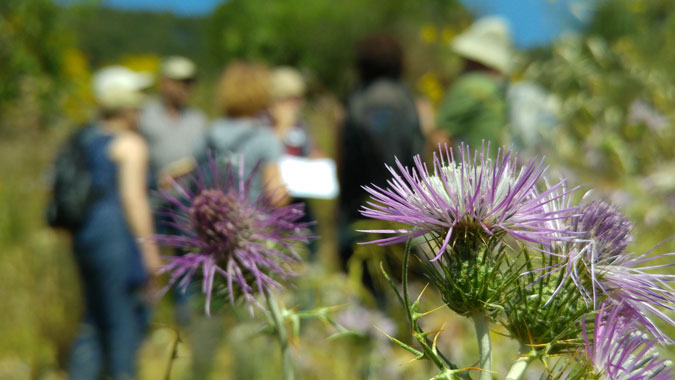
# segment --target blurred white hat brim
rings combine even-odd
[[[451,46],[454,52],[461,56],[478,62],[488,67],[493,68],[503,73],[508,73],[511,67],[511,62],[513,55],[511,36],[507,22],[503,18],[497,17],[486,17],[477,21],[461,34],[452,41]]]
[[[108,109],[129,108],[135,108],[140,106],[146,98],[143,90],[149,87],[153,82],[152,74],[136,72],[121,66],[111,66],[102,69],[95,73],[93,79],[93,89],[95,98],[101,107]]]
[[[97,97],[97,101],[102,108],[113,110],[118,109],[139,108],[144,103],[147,98],[147,96],[140,92],[118,91],[114,91],[112,92],[108,92]]]
[[[168,78],[176,80],[182,80],[191,79],[196,76],[196,65],[190,60],[184,57],[177,56],[173,56],[165,59],[161,67],[161,71],[162,75]]]

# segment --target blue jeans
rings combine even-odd
[[[187,327],[190,323],[192,311],[191,309],[190,300],[195,293],[189,287],[185,292],[174,285],[169,291],[172,297],[174,305],[174,317],[176,324],[180,327]],[[181,231],[175,227],[166,223],[171,222],[170,218],[163,214],[166,210],[170,209],[174,212],[178,213],[178,208],[170,204],[163,204],[154,211],[154,224],[157,234],[164,235],[182,235]],[[182,256],[186,254],[186,251],[177,248],[171,250],[173,256]]]
[[[82,284],[85,295],[86,315],[82,326],[72,348],[68,372],[70,380],[94,380],[102,378],[105,373],[114,380],[123,380],[134,379],[136,374],[135,361],[136,353],[141,343],[148,324],[148,309],[137,286],[133,287],[129,285],[129,264],[128,255],[124,254],[125,250],[110,249],[119,244],[114,243],[100,251],[88,252],[76,251],[76,257],[82,278]]]

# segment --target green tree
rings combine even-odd
[[[305,1],[299,0],[289,0],[270,2],[263,0],[231,0],[222,4],[210,17],[208,33],[211,53],[220,66],[232,59],[239,58],[265,61],[273,65],[287,64],[310,70],[320,82],[337,91],[344,91],[350,84],[354,45],[359,39],[370,32],[383,31],[402,36],[416,26],[436,20],[446,23],[465,18],[467,14],[456,1],[442,1],[438,0],[421,3],[413,0],[385,1],[371,0],[346,0],[339,3],[328,0]]]
[[[56,5],[50,0],[7,0],[0,3],[0,113],[11,103],[21,99],[25,101],[32,99],[37,106],[32,111],[44,117],[53,111],[59,90],[63,87],[63,57],[66,50],[74,45],[73,35],[67,31],[63,8]],[[3,122],[0,130],[7,129]]]

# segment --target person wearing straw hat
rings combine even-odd
[[[98,103],[100,117],[91,125],[91,132],[83,145],[92,187],[97,197],[89,204],[83,221],[73,231],[73,246],[85,298],[85,319],[72,347],[69,365],[69,378],[73,380],[99,379],[105,374],[114,379],[135,379],[135,354],[141,343],[147,323],[147,303],[143,300],[142,291],[148,282],[150,275],[156,273],[161,263],[158,247],[148,239],[154,235],[151,211],[147,191],[147,169],[148,151],[146,143],[137,131],[139,109],[145,98],[143,91],[152,81],[151,75],[134,72],[121,66],[111,66],[98,71],[93,77],[94,96]]]
[[[501,144],[504,126],[507,122],[506,101],[506,76],[509,72],[512,55],[511,37],[508,25],[505,20],[499,17],[487,17],[478,20],[452,41],[451,49],[466,61],[464,72],[449,89],[441,105],[438,117],[438,125],[451,136],[455,143],[463,142],[475,147],[480,146],[483,140],[497,146]]]

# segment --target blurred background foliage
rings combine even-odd
[[[245,58],[264,61],[277,65],[290,65],[303,68],[316,77],[317,82],[335,91],[344,91],[354,84],[353,71],[353,47],[358,40],[368,33],[385,31],[397,35],[403,39],[408,35],[415,39],[420,25],[437,23],[459,27],[468,22],[468,15],[457,1],[439,0],[424,1],[404,0],[388,2],[373,0],[345,0],[338,4],[329,0],[320,0],[309,2],[298,0],[290,0],[270,3],[263,0],[232,0],[224,3],[215,10],[209,21],[209,33],[210,49],[216,62],[225,62],[234,58]],[[415,41],[407,40],[411,46]]]
[[[675,219],[672,214],[675,207],[675,135],[673,106],[675,100],[675,55],[672,50],[663,48],[675,42],[675,4],[671,1],[635,1],[616,0],[602,2],[585,34],[564,37],[547,49],[537,52],[525,70],[525,76],[545,86],[559,99],[561,123],[549,163],[560,168],[576,183],[587,184],[620,206],[637,224],[640,247],[646,248],[670,236],[675,229]]]
[[[48,0],[27,1],[9,0],[0,3],[0,110],[4,115],[10,102],[20,102],[22,106],[31,108],[32,117],[39,121],[44,117],[50,116],[58,110],[52,99],[57,93],[69,85],[64,72],[64,59],[66,51],[75,45],[75,35],[66,24],[63,11],[60,7]]]
[[[212,85],[221,68],[233,58],[252,58],[272,65],[289,64],[301,68],[310,79],[310,99],[305,116],[324,152],[333,157],[339,101],[356,81],[352,64],[354,43],[366,33],[385,30],[398,36],[406,48],[406,77],[417,93],[437,105],[447,87],[462,69],[460,60],[447,47],[451,39],[471,22],[472,16],[459,2],[448,0],[413,1],[347,0],[337,3],[328,0],[300,1],[228,0],[205,17],[187,17],[166,13],[120,11],[103,7],[96,2],[79,2],[65,7],[48,0],[4,0],[0,2],[0,291],[4,303],[0,318],[0,379],[60,379],[70,340],[77,324],[80,307],[77,277],[66,237],[45,228],[43,220],[48,168],[58,146],[74,127],[92,117],[91,72],[104,64],[119,63],[138,70],[156,72],[162,55],[183,54],[197,61],[201,70],[194,104],[210,111]],[[550,45],[523,52],[515,78],[541,83],[557,100],[560,122],[546,155],[548,164],[585,190],[591,189],[616,203],[635,222],[639,239],[633,248],[641,253],[672,235],[675,228],[675,50],[664,47],[675,46],[675,3],[670,0],[599,0],[595,14],[583,32],[563,37]],[[412,357],[387,343],[373,325],[408,339],[403,317],[392,304],[388,317],[373,311],[373,301],[363,296],[355,282],[335,270],[334,202],[314,202],[322,237],[317,263],[308,266],[295,294],[286,300],[288,305],[345,305],[335,313],[345,320],[368,318],[361,335],[346,339],[327,339],[334,331],[318,322],[304,327],[297,343],[299,366],[303,379],[393,379],[430,378],[430,367],[420,363],[404,365]],[[260,324],[236,313],[225,313],[220,318],[234,328],[216,354],[214,373],[240,373],[237,379],[272,378],[277,373],[278,354],[265,336],[248,337]],[[144,379],[162,378],[168,365],[174,336],[169,303],[165,300],[158,309],[155,326],[143,351],[142,372]],[[439,343],[453,359],[468,366],[475,357],[472,328],[446,311],[430,314],[427,331],[440,328],[446,320],[456,321],[446,327]],[[183,343],[173,364],[173,379],[185,378],[191,355]],[[386,252],[369,247],[358,254],[373,268]],[[429,290],[423,301],[427,310],[442,304],[440,299]],[[675,251],[675,244],[669,240],[658,252]],[[268,365],[244,358],[259,355]],[[512,348],[503,337],[504,354]]]

